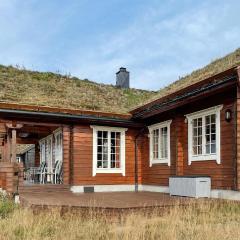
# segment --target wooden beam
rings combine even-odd
[[[7,143],[6,150],[6,161],[9,162],[10,162],[11,156],[11,141],[10,134],[8,131],[7,136],[6,145]]]
[[[21,121],[21,120],[17,122],[20,124],[21,124],[29,126],[41,126],[52,127],[50,126],[55,127],[68,126],[67,124],[53,123],[46,122],[42,122],[26,121]],[[5,119],[1,119],[0,122],[1,123],[8,123],[13,121],[11,120]]]
[[[37,144],[39,140],[36,138],[17,138],[17,144]]]
[[[16,129],[12,129],[12,146],[11,144],[12,148],[11,147],[12,150],[12,157],[11,161],[14,162],[16,162]]]
[[[23,124],[15,123],[6,123],[6,127],[9,129],[19,129],[23,127]]]

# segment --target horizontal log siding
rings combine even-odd
[[[234,119],[232,119],[230,123],[225,121],[225,109],[231,109],[233,113],[233,118],[235,112],[233,99],[226,100],[226,101],[221,112],[221,164],[219,165],[214,161],[202,161],[194,162],[190,165],[188,165],[188,134],[187,123],[185,123],[185,117],[182,117],[187,113],[194,112],[200,110],[193,107],[181,111],[181,115],[173,113],[172,118],[165,119],[161,119],[161,121],[172,119],[171,128],[171,166],[169,167],[165,164],[154,164],[149,168],[149,139],[145,137],[145,141],[142,156],[142,183],[146,184],[164,186],[168,186],[170,176],[179,175],[209,175],[212,180],[212,189],[234,189],[235,181],[236,180],[235,173],[235,132]],[[221,103],[217,102],[216,105]],[[176,158],[178,159],[176,164]]]
[[[169,176],[171,175],[175,175],[176,171],[176,121],[172,121],[171,125],[170,126],[170,137],[171,159],[171,163],[170,168],[166,163],[162,164],[153,164],[151,168],[150,166],[149,151],[149,138],[145,136],[145,141],[143,146],[142,161],[142,184],[151,185],[153,185],[168,186],[169,182]]]
[[[70,184],[71,184],[71,179],[70,174],[71,176],[70,170],[71,166],[70,165],[70,127],[63,127],[63,183],[67,185]]]
[[[188,158],[187,154],[188,146],[186,140],[184,144],[184,152],[186,156],[186,160],[184,162],[184,175],[210,175],[212,182],[212,188],[217,189],[234,189],[235,173],[235,146],[234,148],[235,141],[234,119],[232,119],[230,123],[225,120],[225,109],[231,109],[234,113],[234,103],[224,105],[221,111],[221,119],[220,123],[221,133],[221,164],[217,164],[216,161],[203,161],[193,162],[189,166],[187,162]]]
[[[135,155],[134,140],[137,131],[132,129],[128,129],[126,133],[126,175],[118,174],[107,173],[101,174],[97,173],[96,176],[92,176],[93,152],[93,131],[89,125],[78,125],[73,127],[73,180],[72,185],[91,185],[126,184],[134,184],[135,180],[134,181],[135,176],[134,172],[135,170],[134,159]],[[139,148],[138,150],[140,157],[142,156]],[[139,163],[139,172],[142,166]],[[141,180],[141,176],[139,173],[139,180]]]

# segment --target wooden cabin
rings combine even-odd
[[[128,114],[122,114],[93,111],[88,111],[4,103],[0,103],[0,129],[2,160],[0,164],[0,183],[3,189],[14,191],[14,182],[10,178],[20,178],[17,184],[26,184],[27,180],[21,173],[23,166],[16,167],[17,158],[16,149],[17,144],[34,144],[35,157],[34,166],[38,172],[42,163],[46,163],[44,180],[31,178],[32,171],[28,177],[32,184],[61,184],[70,186],[73,192],[84,192],[93,191],[97,192],[112,191],[147,191],[168,192],[169,176],[207,175],[211,177],[212,191],[240,190],[240,99],[240,68],[235,67],[182,89],[135,109]],[[56,166],[56,162],[60,163],[62,171],[58,182],[54,181],[54,173]]]

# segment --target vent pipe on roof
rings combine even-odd
[[[129,72],[125,69],[127,68],[121,67],[117,73],[116,74],[116,86],[123,88],[129,88]]]

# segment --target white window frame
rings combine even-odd
[[[223,107],[223,105],[219,105],[210,108],[199,111],[189,114],[185,115],[187,119],[188,125],[188,166],[189,164],[190,166],[193,161],[202,161],[215,160],[219,165],[221,162],[221,139],[220,128],[221,118],[220,120],[221,111]],[[217,115],[216,116],[216,153],[212,154],[211,153],[209,154],[205,152],[206,150],[205,145],[206,147],[205,130],[205,117],[213,114]],[[193,152],[193,128],[192,123],[193,125],[193,120],[197,118],[201,118],[203,119],[202,126],[202,153],[203,154],[194,156],[192,150]]]
[[[171,158],[170,141],[170,127],[172,120],[167,120],[169,121],[166,121],[148,126],[149,132],[149,145],[150,163],[150,167],[154,164],[162,164],[160,163],[167,164],[169,167],[171,164]],[[167,148],[168,146],[167,153],[167,158],[162,158],[154,159],[153,156],[153,131],[157,129],[159,129],[159,133],[160,133],[160,129],[166,127],[167,127]],[[160,152],[160,145],[159,143],[159,147],[158,151]],[[160,134],[159,135],[160,137]]]
[[[43,139],[39,140],[40,155],[40,163],[45,162],[46,162],[46,142],[44,137]]]
[[[92,165],[93,170],[92,175],[95,176],[96,176],[97,173],[119,173],[125,176],[125,134],[126,136],[125,132],[129,129],[125,128],[112,127],[104,126],[100,126],[92,125],[90,126],[93,130],[93,167]],[[121,137],[120,144],[120,168],[116,169],[110,168],[110,164],[108,167],[109,168],[103,169],[97,168],[97,132],[100,131],[108,131],[108,135],[111,131],[116,132],[120,132]],[[110,156],[110,149],[108,146],[109,151],[108,155],[108,159]],[[110,144],[110,143],[111,142],[107,143]]]
[[[55,142],[54,147],[55,147],[54,151],[55,159],[55,163],[57,160],[62,161],[63,161],[63,132],[61,128],[58,128],[58,129],[54,131],[54,138]],[[57,145],[57,139],[59,136],[60,143],[61,144]]]

